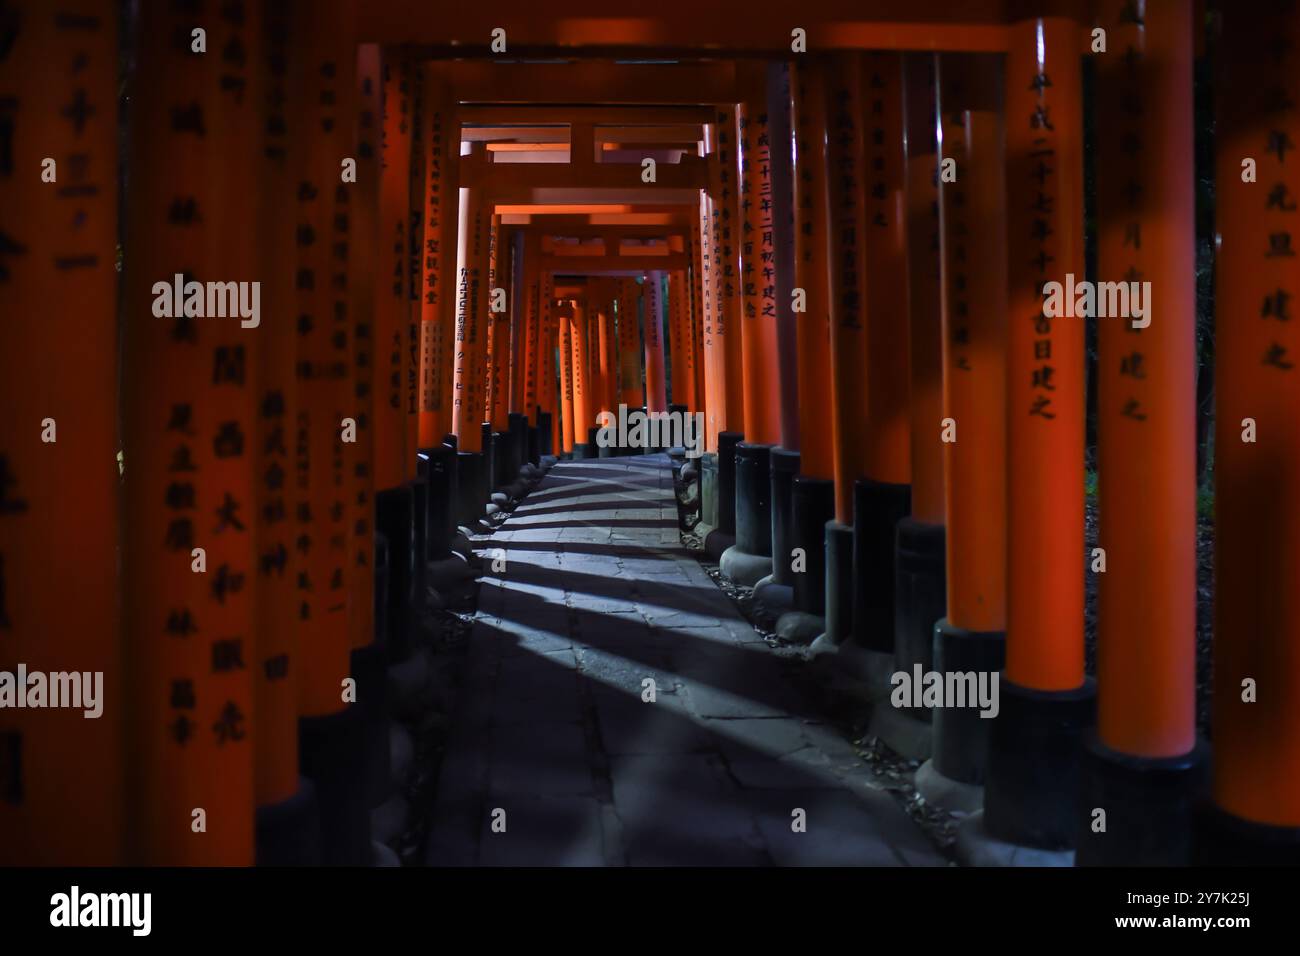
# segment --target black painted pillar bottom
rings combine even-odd
[[[538,446],[539,456],[556,454],[556,450],[553,448],[552,413],[539,411],[537,415]]]
[[[513,477],[510,473],[511,459],[511,436],[508,431],[492,432],[490,436],[492,470],[489,494],[508,485],[513,481]]]
[[[699,458],[700,504],[700,522],[711,527],[717,527],[719,501],[718,474],[718,459],[716,453],[706,453]]]
[[[1194,830],[1194,861],[1199,865],[1252,866],[1300,866],[1300,827],[1274,826],[1243,819],[1209,803],[1200,806]]]
[[[801,457],[799,452],[777,447],[772,450],[770,459],[771,545],[773,560],[772,576],[774,583],[793,588],[797,575],[792,570],[792,556],[794,532],[793,521],[793,483],[800,469]]]
[[[427,561],[438,561],[450,556],[450,543],[454,533],[453,516],[456,510],[453,494],[455,470],[455,452],[445,444],[421,450],[420,469],[427,484],[426,527],[426,542],[425,557]]]
[[[1008,843],[1048,850],[1073,849],[1077,829],[1082,735],[1094,725],[1096,685],[1090,677],[1080,687],[1064,691],[1041,691],[1015,685],[1003,675],[999,683],[999,712],[991,732],[985,790],[984,826],[989,835]]]
[[[388,646],[390,655],[395,660],[404,659],[409,649],[412,632],[416,558],[415,549],[414,493],[413,485],[408,483],[394,488],[378,490],[375,494],[377,527],[387,540],[388,550],[387,603],[387,631],[378,638]]]
[[[880,653],[893,654],[895,639],[895,578],[896,526],[910,511],[910,485],[877,482],[871,479],[860,479],[854,482],[853,613],[853,637],[860,646]]]
[[[982,786],[986,778],[989,741],[996,718],[981,718],[979,708],[937,708],[933,714],[932,758],[935,770],[944,777],[963,784]],[[976,632],[954,626],[944,617],[933,627],[933,669],[941,674],[958,673],[974,675],[977,682],[979,674],[999,675],[999,699],[1003,690],[1000,675],[1005,663],[1005,632]]]
[[[370,810],[367,789],[365,748],[367,744],[364,723],[356,706],[346,706],[343,710],[331,715],[300,718],[300,772],[314,783],[318,799],[321,841],[321,863],[333,866],[367,866],[371,863]]]
[[[482,516],[484,507],[489,497],[487,488],[486,457],[483,452],[457,452],[458,512],[460,524],[472,527],[475,521]]]
[[[1170,758],[1146,758],[1114,751],[1101,742],[1094,732],[1087,733],[1084,740],[1075,860],[1077,866],[1187,866],[1193,862],[1195,810],[1203,795],[1207,767],[1207,748],[1199,744],[1190,752]]]
[[[736,533],[736,448],[743,440],[743,434],[739,432],[725,431],[718,434],[717,468],[717,490],[718,502],[716,527],[725,534],[734,537]]]
[[[771,542],[771,477],[770,464],[773,445],[740,442],[735,448],[735,525],[736,547],[750,555],[770,557],[772,553]]]
[[[257,866],[318,866],[321,862],[321,827],[315,787],[310,780],[300,777],[297,791],[283,802],[258,807],[256,811],[255,834],[255,861]]]
[[[933,669],[934,626],[946,613],[945,526],[919,522],[907,516],[899,521],[896,530],[895,585],[895,623],[894,652],[898,669],[910,673],[918,663],[925,672]],[[930,710],[924,709],[913,715],[923,720],[930,720]]]
[[[826,635],[829,642],[839,645],[852,635],[853,607],[853,527],[831,519],[826,523],[824,532],[826,576],[825,607]]]
[[[371,808],[378,806],[389,797],[391,788],[390,755],[387,697],[387,663],[384,648],[377,642],[351,651],[351,676],[356,680],[356,702],[353,706],[362,724],[365,741],[365,770],[368,804]]]
[[[793,477],[791,493],[791,549],[802,549],[806,569],[801,573],[793,573],[794,608],[809,614],[820,616],[825,614],[827,589],[826,578],[826,525],[835,518],[834,481],[800,474]]]

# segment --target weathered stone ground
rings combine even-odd
[[[485,566],[462,682],[440,770],[425,859],[432,865],[941,865],[946,862],[890,794],[889,784],[814,707],[792,672],[798,663],[773,651],[681,543],[671,464],[665,455],[559,462],[500,528],[474,542]],[[796,811],[804,811],[806,832],[795,832]]]

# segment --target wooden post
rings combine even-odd
[[[1092,721],[1095,690],[1084,674],[1083,583],[1078,561],[1083,553],[1084,319],[1049,315],[1045,284],[1084,276],[1081,91],[1079,30],[1072,20],[1057,17],[1017,22],[1012,28],[1006,65],[1009,303],[1008,368],[1008,612],[1005,679],[1001,684],[1001,711],[991,738],[984,824],[990,833],[1006,841],[1049,848],[1072,845],[1077,801],[1079,735]]]
[[[1216,213],[1220,238],[1216,287],[1215,596],[1213,800],[1223,817],[1214,857],[1229,863],[1293,861],[1300,818],[1300,672],[1295,665],[1300,644],[1300,588],[1296,587],[1300,550],[1300,331],[1294,212],[1300,185],[1293,148],[1299,141],[1295,55],[1300,19],[1289,6],[1225,9],[1223,50],[1230,66],[1219,89]]]
[[[116,347],[117,126],[118,9],[110,0],[79,0],[54,7],[29,1],[6,9],[13,26],[0,61],[0,108],[8,135],[0,175],[0,302],[6,342],[0,352],[0,616],[0,667],[12,673],[21,662],[32,672],[88,672],[102,675],[96,719],[86,719],[87,709],[6,709],[0,712],[0,850],[7,865],[115,865],[124,862],[124,731],[130,701],[123,666],[118,600],[119,486]],[[162,37],[143,56],[154,71],[186,56],[165,50]],[[142,647],[160,671],[165,641],[155,621]],[[143,286],[135,323],[167,324],[149,315],[148,286]],[[190,60],[183,74],[199,96],[202,66]],[[166,231],[167,209],[155,204],[148,226]],[[157,487],[147,506],[161,520],[164,489]],[[168,561],[158,539],[140,560]],[[165,125],[153,132],[160,147],[181,134],[167,134]],[[161,717],[149,729],[162,737]]]
[[[744,86],[744,98],[737,108],[740,185],[739,236],[744,420],[747,443],[777,445],[780,441],[780,380],[777,347],[775,244],[773,226],[771,149],[766,98],[766,67],[762,64],[745,64],[740,73]]]
[[[125,630],[133,673],[126,697],[133,705],[130,761],[131,831],[136,863],[180,865],[249,865],[253,860],[254,758],[252,736],[253,688],[250,668],[257,583],[253,539],[256,333],[241,317],[208,317],[205,281],[250,281],[251,263],[243,263],[256,192],[246,189],[254,169],[254,97],[240,98],[237,84],[222,89],[222,75],[248,80],[243,69],[227,75],[222,59],[190,51],[191,17],[164,5],[146,5],[139,13],[129,153],[132,176],[127,225],[123,356],[123,464],[127,474],[124,516]],[[174,283],[193,284],[189,310],[176,310]],[[244,49],[255,48],[248,19],[239,31]],[[214,145],[244,142],[248,151],[225,149],[219,158]],[[308,30],[308,50],[318,34]]]
[[[644,324],[646,401],[648,412],[666,412],[667,408],[663,338],[664,312],[663,272],[653,271],[647,274],[644,288],[645,294],[645,309]]]

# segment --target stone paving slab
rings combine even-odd
[[[791,679],[792,662],[773,653],[680,541],[670,462],[658,455],[558,463],[494,532],[473,539],[484,562],[478,610],[471,633],[463,685],[440,774],[426,860],[435,865],[653,866],[666,865],[933,865],[946,863],[840,733],[823,723]],[[794,827],[794,810],[803,812],[804,828]]]

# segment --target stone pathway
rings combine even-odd
[[[662,455],[558,463],[495,533],[476,541],[485,569],[462,689],[440,777],[427,858],[432,865],[937,865],[943,859],[835,728],[819,722],[788,675],[796,664],[773,653],[681,544],[669,459]]]

